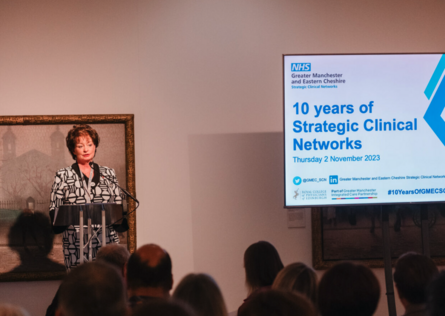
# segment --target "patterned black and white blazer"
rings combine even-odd
[[[88,199],[86,198],[89,179],[81,173],[79,167],[76,162],[72,166],[58,170],[52,187],[50,199],[50,215],[53,221],[55,209],[63,205],[79,205],[86,204]],[[113,169],[95,164],[92,164],[94,174],[91,183],[89,195],[91,203],[113,203],[122,204],[124,196],[117,184],[116,176]],[[85,239],[88,230],[85,230],[83,238],[79,233],[79,225],[65,227],[52,227],[55,233],[63,233],[62,238],[62,242],[65,265],[68,271],[73,267],[80,264],[80,238]],[[101,225],[95,224],[92,227],[94,239],[92,237],[84,247],[83,253],[86,258],[90,250],[94,260],[101,245],[101,235],[103,232]],[[106,239],[106,243],[119,243],[119,237],[115,230],[111,227],[105,228]],[[86,185],[83,184],[82,178],[85,179]]]
[[[51,213],[57,208],[62,205],[81,205],[87,203],[85,186],[83,184],[82,175],[76,162],[71,166],[57,171],[51,191],[49,208]],[[103,166],[93,163],[94,175],[92,180],[90,193],[91,203],[112,203],[121,204],[125,196],[117,185],[118,184],[115,172],[113,169]],[[85,176],[86,183],[88,186],[88,177]]]

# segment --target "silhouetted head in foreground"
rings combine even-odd
[[[409,305],[426,304],[426,289],[429,284],[438,273],[438,270],[434,262],[429,258],[421,254],[413,252],[408,252],[399,257],[395,265],[394,278],[395,285],[401,301],[405,308]]]
[[[376,310],[380,296],[380,286],[378,280],[370,269],[362,265],[349,262],[344,262],[336,265],[327,271],[320,280],[319,289],[319,310],[322,316],[371,316]]]
[[[289,292],[278,290],[269,290],[254,294],[244,305],[237,316],[296,316],[294,315],[303,316],[315,316],[317,315],[314,307],[312,303],[309,299],[302,295],[297,293]]]
[[[136,296],[143,296],[164,298],[168,298],[170,295],[169,293],[173,286],[172,263],[169,254],[163,249],[157,245],[153,244],[148,244],[140,247],[131,255],[127,264],[127,272],[126,274],[129,297]]]
[[[105,262],[113,265],[120,270],[123,277],[126,265],[130,256],[130,254],[126,247],[115,243],[112,243],[100,248],[96,255],[96,260]]]
[[[445,315],[445,271],[441,271],[437,276],[430,284],[427,289],[427,305],[429,312],[429,316],[441,316]]]
[[[146,315],[155,316],[196,316],[193,310],[188,306],[180,302],[172,300],[156,300],[141,304],[135,307],[131,315],[134,316],[148,316]]]
[[[296,292],[304,295],[310,299],[314,304],[317,304],[318,287],[317,286],[317,276],[314,270],[303,263],[300,262],[289,265],[282,269],[278,274],[272,286],[272,289],[278,289]]]
[[[197,316],[206,316],[210,315],[217,316],[227,316],[227,311],[222,294],[217,284],[213,278],[206,274],[190,274],[183,278],[176,288],[173,294],[174,299],[182,301],[192,307],[192,309],[196,312]]]
[[[59,306],[55,316],[124,316],[127,309],[123,281],[121,276],[116,268],[108,264],[100,262],[86,263],[77,267],[70,272],[62,282],[59,292]]]
[[[246,284],[250,291],[251,292],[263,287],[272,285],[278,273],[283,267],[281,259],[275,247],[267,241],[260,241],[249,246],[244,253],[244,263],[246,278]]]

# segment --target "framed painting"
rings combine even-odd
[[[383,248],[381,214],[380,206],[369,205],[367,206],[327,207],[319,208],[312,208],[312,219],[313,265],[315,269],[326,269],[343,260],[360,262],[372,268],[383,267]],[[389,213],[389,231],[391,255],[394,263],[397,258],[405,252],[412,251],[423,253],[421,216],[421,204],[391,205]],[[435,203],[427,205],[428,220],[427,233],[431,258],[439,265],[445,265],[445,204]]]
[[[54,234],[51,229],[49,214],[49,204],[51,187],[57,170],[72,165],[74,161],[66,146],[65,139],[68,131],[76,124],[88,124],[98,131],[100,141],[94,161],[100,165],[106,166],[114,169],[120,185],[135,196],[134,119],[133,115],[60,115],[55,116],[0,116],[0,282],[61,279],[65,274],[65,269],[61,234]],[[120,243],[126,245],[131,253],[136,249],[135,229],[136,225],[136,216],[134,212],[128,214],[129,231],[119,234]],[[126,208],[130,211],[135,209],[135,202],[128,198]]]

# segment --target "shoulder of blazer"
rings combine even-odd
[[[56,172],[56,176],[67,179],[68,178],[78,179],[78,177],[76,173],[72,167],[71,166],[64,168],[60,169]]]
[[[100,166],[99,164],[100,173],[105,176],[115,175],[115,173],[114,169],[104,166]]]

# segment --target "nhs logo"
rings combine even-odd
[[[310,71],[311,71],[311,63],[292,63],[291,66],[291,71],[293,72]]]

